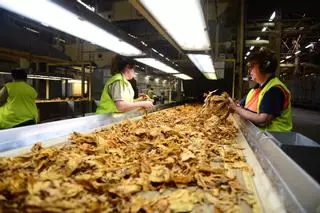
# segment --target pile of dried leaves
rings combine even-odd
[[[237,144],[236,137],[237,131],[232,122],[227,119],[221,120],[217,115],[203,116],[201,106],[191,105],[185,105],[149,114],[140,120],[128,120],[91,134],[72,133],[70,144],[59,147],[43,148],[38,144],[33,147],[32,152],[22,156],[0,159],[0,211],[9,212],[160,212],[241,212],[245,209],[251,209],[256,203],[254,194],[246,189],[240,177],[243,172],[251,172],[250,168],[246,162],[241,147]]]

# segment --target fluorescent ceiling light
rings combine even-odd
[[[0,72],[0,74],[9,75],[11,75],[11,73],[5,72]]]
[[[287,58],[285,59],[289,59],[293,56],[290,55],[285,57]]]
[[[216,73],[213,73],[209,72],[211,73],[205,72],[203,74],[207,79],[212,80],[217,80],[217,78]]]
[[[140,42],[145,46],[149,46],[143,41]]]
[[[55,39],[61,41],[61,42],[66,43],[66,40],[58,38],[59,37],[55,37]]]
[[[214,70],[213,62],[210,56],[209,55],[201,54],[186,54],[193,63],[200,71],[204,73],[204,72],[209,73],[207,72],[215,73],[215,68]]]
[[[304,48],[308,48],[313,47],[313,44],[311,43]]]
[[[152,48],[151,47],[152,51],[153,51],[157,53],[159,52],[156,50],[157,49]]]
[[[254,46],[252,46],[251,45],[250,50],[253,50],[254,48]]]
[[[87,8],[89,10],[93,12],[95,12],[95,8],[90,6],[86,4],[80,0],[77,0],[77,2],[81,4]]]
[[[79,83],[77,84],[82,83],[82,80],[74,79],[73,79],[71,80],[69,80],[68,83]],[[84,81],[84,84],[87,84],[87,81]]]
[[[29,31],[34,33],[39,34],[39,31],[37,31],[31,28],[27,27],[24,28]]]
[[[265,32],[267,29],[267,27],[263,27],[262,30],[262,32]]]
[[[138,0],[146,9],[168,33],[179,45],[183,50],[210,50],[210,42],[207,30],[207,28],[201,4],[199,0]],[[178,14],[177,12],[177,8],[180,8]]]
[[[137,37],[129,33],[128,34],[129,36],[135,39],[137,38]]]
[[[36,74],[29,74],[28,73],[27,78],[31,79],[35,79],[50,80],[72,80],[72,78],[65,77],[53,76],[40,75]]]
[[[270,17],[269,20],[269,21],[273,21],[276,15],[276,14],[275,10]]]
[[[189,76],[185,74],[174,74],[175,77],[185,80],[191,80],[194,79]]]
[[[147,65],[157,69],[166,73],[172,73],[170,74],[179,73],[178,71],[167,65],[160,61],[153,58],[135,58],[135,60],[139,62]]]
[[[67,10],[51,1],[47,0],[27,0],[0,0],[0,7],[42,23],[44,23],[56,29],[95,44],[102,47],[110,50],[119,54],[127,56],[136,56],[143,55],[143,52],[130,44],[113,35],[101,28],[87,21],[75,14]]]
[[[260,37],[257,37],[256,40],[260,40]]]
[[[299,51],[296,51],[295,54],[296,55],[300,53],[301,53],[300,49]]]

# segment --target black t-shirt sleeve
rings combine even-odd
[[[245,102],[246,102],[247,95],[246,95],[240,100],[239,105],[243,107],[245,106]]]
[[[265,93],[263,98],[261,102],[260,109],[260,113],[266,113],[274,116],[275,117],[280,116],[283,109],[284,104],[285,100],[285,96],[282,90],[278,87],[272,87]]]

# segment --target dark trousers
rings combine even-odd
[[[13,127],[12,128],[20,127],[25,126],[32,125],[36,124],[34,120],[29,120],[27,121],[26,121],[17,125],[16,125]]]

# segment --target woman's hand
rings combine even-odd
[[[230,98],[229,99],[229,108],[233,110],[233,111],[237,111],[237,108],[240,107],[238,103],[237,105],[234,100]]]
[[[141,107],[148,109],[153,108],[154,105],[153,104],[151,101],[142,101],[141,103]]]

